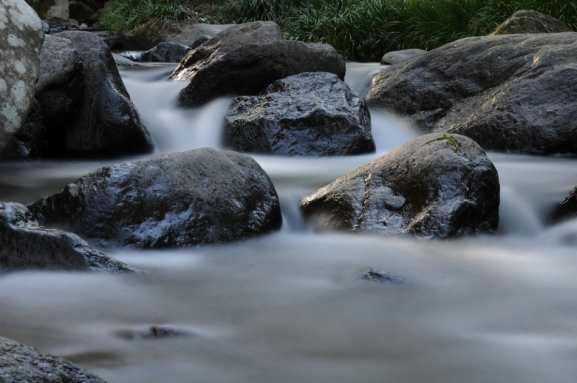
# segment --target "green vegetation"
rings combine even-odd
[[[577,2],[566,0],[276,0],[221,0],[218,7],[204,8],[203,12],[204,22],[216,21],[226,23],[272,20],[279,24],[288,38],[308,42],[318,42],[332,44],[346,59],[362,61],[378,61],[386,51],[410,48],[432,49],[460,38],[488,34],[517,10],[526,9],[548,14],[564,22],[573,30],[577,30]],[[184,0],[117,0],[119,6],[107,17],[107,25],[114,31],[123,31],[154,17],[181,18],[199,14],[199,8]]]

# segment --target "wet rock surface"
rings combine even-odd
[[[190,47],[181,44],[164,42],[158,45],[145,53],[142,57],[142,62],[164,62],[177,63],[181,61],[191,49]]]
[[[53,229],[47,229],[40,226],[26,207],[16,203],[0,203],[0,270],[4,271],[37,269],[50,270],[86,270],[116,273],[123,272],[139,272],[139,270],[109,257],[89,246],[86,242],[76,235]]]
[[[80,55],[84,66],[84,87],[79,104],[66,124],[65,147],[67,155],[82,157],[101,157],[143,153],[151,152],[152,148],[150,137],[139,116],[125,88],[109,48],[99,37],[83,32],[61,32],[58,37],[70,40]]]
[[[306,44],[301,42],[284,40],[279,27],[275,23],[261,21],[234,26],[225,30],[187,54],[170,77],[171,80],[190,80],[189,84],[180,93],[179,102],[181,106],[191,107],[198,106],[220,96],[231,95],[254,95],[276,80],[300,73],[321,71],[335,74],[344,80],[345,64],[341,56],[330,45],[316,44]]]
[[[334,74],[322,72],[309,72],[288,77],[274,82],[257,96],[242,96],[234,99],[230,110],[226,116],[225,141],[236,151],[267,154],[305,156],[348,155],[375,152],[375,145],[371,132],[370,115],[365,102],[352,90]]]
[[[574,58],[577,53],[577,32],[550,34],[533,34],[475,37],[459,40],[429,52],[423,56],[384,70],[377,75],[366,99],[369,106],[385,109],[410,118],[423,130],[466,135],[479,143],[484,149],[516,153],[540,154],[563,153],[577,153],[577,132],[573,97],[577,74]]]
[[[50,227],[60,227],[80,235],[95,247],[163,248],[235,241],[279,229],[282,221],[278,197],[269,177],[255,161],[247,155],[233,152],[220,152],[213,149],[205,148],[185,152],[160,155],[146,159],[102,168],[81,178],[58,193],[36,202],[30,208],[43,225]]]
[[[52,17],[69,18],[69,0],[27,0],[26,2],[30,5],[39,16],[40,18],[44,19]]]
[[[34,87],[38,74],[40,50],[44,39],[44,34],[41,21],[33,9],[23,0],[15,0],[0,2],[0,22],[2,37],[0,41],[0,52],[2,52],[2,59],[0,63],[0,157],[15,135],[25,122],[32,105],[32,101],[34,97]]]
[[[44,157],[48,152],[48,147],[46,134],[46,130],[44,125],[40,103],[35,99],[33,99],[32,108],[28,115],[25,123],[13,137],[0,157],[0,161],[17,161],[31,159],[38,159]]]
[[[570,28],[562,22],[549,15],[545,15],[532,10],[519,10],[500,25],[490,34],[493,35],[518,34],[533,33],[550,33],[571,32]]]
[[[420,49],[406,49],[404,50],[394,51],[386,53],[382,58],[380,63],[383,65],[393,65],[401,63],[409,60],[415,57],[423,56],[422,55],[428,52]]]
[[[419,237],[440,238],[494,232],[498,226],[499,193],[500,189],[497,171],[482,149],[472,140],[463,136],[434,133],[419,137],[372,162],[361,167],[312,192],[301,201],[301,210],[315,228],[383,235],[411,234]]]
[[[564,221],[564,220],[577,218],[577,186],[569,192],[569,193],[559,204],[553,214],[552,220],[555,222]]]
[[[102,379],[64,359],[47,354],[37,349],[0,336],[0,382],[6,383],[105,383]]]

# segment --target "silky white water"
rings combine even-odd
[[[387,152],[419,134],[396,117],[371,112],[377,154],[334,158],[297,158],[254,156],[272,178],[280,197],[284,223],[279,233],[227,245],[157,251],[118,251],[108,254],[150,272],[145,276],[117,276],[83,273],[24,272],[0,274],[0,334],[78,363],[110,383],[189,382],[391,382],[395,383],[436,382],[576,382],[577,372],[577,220],[553,226],[547,222],[555,206],[577,183],[577,159],[564,157],[539,157],[488,153],[499,172],[501,187],[500,229],[497,235],[444,241],[313,233],[301,218],[297,203],[306,193]],[[197,110],[178,110],[173,101],[184,84],[164,81],[174,66],[161,65],[150,68],[129,68],[121,70],[127,88],[153,138],[158,152],[172,152],[207,146],[223,149],[220,139],[223,117],[230,99],[219,99]],[[0,200],[27,203],[54,192],[85,173],[116,161],[88,162],[43,162],[0,165]],[[375,64],[348,64],[347,82],[360,93],[366,92],[372,75],[383,68]],[[146,332],[153,325],[172,327],[186,335],[160,339],[130,338],[118,334]],[[401,279],[403,283],[377,283],[360,280],[365,267],[385,271]]]

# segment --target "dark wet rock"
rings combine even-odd
[[[170,80],[190,80],[189,84],[180,92],[179,100],[180,106],[191,107],[200,105],[220,96],[231,95],[254,95],[276,80],[300,73],[321,71],[335,74],[344,80],[345,68],[344,61],[332,46],[321,44],[306,44],[301,42],[284,40],[278,26],[271,22],[253,22],[228,28],[197,48],[190,51],[171,75]]]
[[[0,381],[3,383],[105,383],[102,379],[64,359],[47,354],[37,349],[14,341],[6,338],[0,337]]]
[[[301,201],[301,208],[305,216],[316,228],[382,235],[412,234],[421,237],[444,238],[462,235],[494,232],[498,226],[499,192],[500,188],[497,171],[482,149],[472,140],[463,136],[434,133],[422,136],[312,192]]]
[[[77,235],[54,229],[47,229],[40,226],[26,207],[16,203],[0,203],[0,271],[15,270],[44,269],[53,270],[86,270],[116,273],[123,272],[137,272],[138,270],[107,256],[91,247]]]
[[[549,15],[545,15],[532,10],[519,10],[497,27],[490,35],[520,34],[533,33],[550,33],[571,32],[570,28],[562,22]]]
[[[228,242],[242,239],[279,229],[282,221],[278,198],[275,189],[267,175],[253,159],[247,155],[233,152],[220,152],[213,149],[206,148],[158,156],[142,160],[102,168],[81,178],[58,193],[36,202],[30,207],[44,226],[59,227],[78,234],[97,247],[120,246],[135,248],[159,248]]]
[[[102,39],[109,48],[111,50],[121,50],[125,49],[122,36],[111,36],[103,37]]]
[[[380,63],[383,65],[393,65],[401,63],[409,60],[415,57],[423,56],[422,55],[428,52],[420,49],[406,49],[404,50],[394,51],[386,53],[382,58]]]
[[[284,78],[276,81],[265,89],[259,96],[242,96],[234,99],[231,108],[226,117],[225,140],[234,150],[243,152],[269,154],[303,156],[316,156],[349,155],[375,152],[375,146],[371,131],[370,114],[364,101],[334,74],[323,72],[308,72]]]
[[[59,17],[51,17],[45,20],[45,22],[52,28],[62,27],[62,28],[66,29],[75,28],[79,28],[79,24],[77,20],[67,18]]]
[[[569,193],[559,204],[556,208],[553,214],[552,221],[555,222],[564,221],[564,220],[577,218],[577,186],[569,192]]]
[[[552,34],[522,34],[466,38],[446,45],[408,62],[385,69],[375,76],[372,86],[366,99],[370,107],[381,108],[408,117],[424,130],[466,135],[479,143],[484,149],[517,153],[545,154],[558,153],[577,153],[577,141],[576,116],[573,98],[577,81],[577,69],[574,58],[577,54],[577,32]]]
[[[25,0],[31,6],[41,19],[45,19],[50,17],[54,17],[67,18],[69,17],[69,0]]]
[[[127,340],[142,339],[155,339],[168,338],[189,336],[193,335],[188,331],[179,329],[165,326],[159,326],[155,325],[143,330],[135,330],[129,329],[116,331],[116,335],[121,338]]]
[[[371,268],[367,268],[362,271],[361,281],[362,280],[369,282],[385,283],[390,284],[401,284],[405,282],[402,278],[390,273],[383,271],[376,270]]]
[[[69,2],[69,16],[70,18],[78,21],[78,23],[83,23],[89,20],[94,13],[94,10],[89,6],[85,4],[78,2]]]
[[[146,62],[164,62],[177,63],[181,61],[191,49],[190,47],[181,44],[173,43],[163,42],[158,45],[150,50],[146,52],[142,55],[141,61]]]
[[[2,55],[0,62],[0,157],[15,135],[25,122],[32,106],[32,101],[34,97],[34,87],[38,74],[40,50],[44,39],[44,34],[41,21],[31,7],[23,0],[16,0],[0,5],[0,17],[2,28],[0,42],[0,51]]]
[[[0,161],[14,161],[32,159],[38,159],[44,157],[48,152],[48,146],[46,136],[46,132],[43,121],[40,103],[34,98],[32,108],[24,124],[13,137],[10,143],[8,144],[0,158]]]
[[[81,32],[61,32],[58,37],[69,39],[77,50],[84,64],[84,86],[82,95],[78,106],[66,124],[65,145],[67,154],[80,157],[99,157],[124,155],[150,152],[152,148],[151,139],[146,129],[141,122],[138,114],[125,88],[110,50],[100,38],[89,33]]]
[[[211,39],[211,37],[206,35],[202,35],[195,39],[191,46],[189,47],[192,49],[194,49],[205,43]]]

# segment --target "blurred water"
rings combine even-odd
[[[284,221],[281,232],[230,245],[159,251],[117,251],[111,255],[150,272],[142,277],[71,273],[22,272],[0,275],[0,334],[80,363],[110,383],[146,382],[349,382],[381,381],[401,383],[462,382],[575,382],[577,347],[577,220],[550,227],[547,222],[554,207],[577,183],[577,159],[488,153],[500,173],[501,191],[500,229],[498,235],[443,241],[312,233],[300,216],[297,203],[308,192],[412,139],[418,133],[400,119],[372,111],[372,127],[377,146],[377,154],[350,157],[316,158],[254,157],[271,177],[281,199]],[[161,153],[207,146],[223,149],[220,141],[223,117],[230,99],[219,99],[202,108],[188,111],[176,109],[174,101],[183,84],[164,81],[174,66],[121,69],[128,90]],[[0,165],[0,199],[27,203],[54,192],[85,173],[112,162],[42,162]],[[346,81],[361,93],[379,67],[375,64],[350,64]],[[118,337],[118,333],[147,332],[152,325],[170,326],[189,336],[155,339]],[[385,271],[402,279],[404,283],[372,283],[360,279],[365,268]]]

